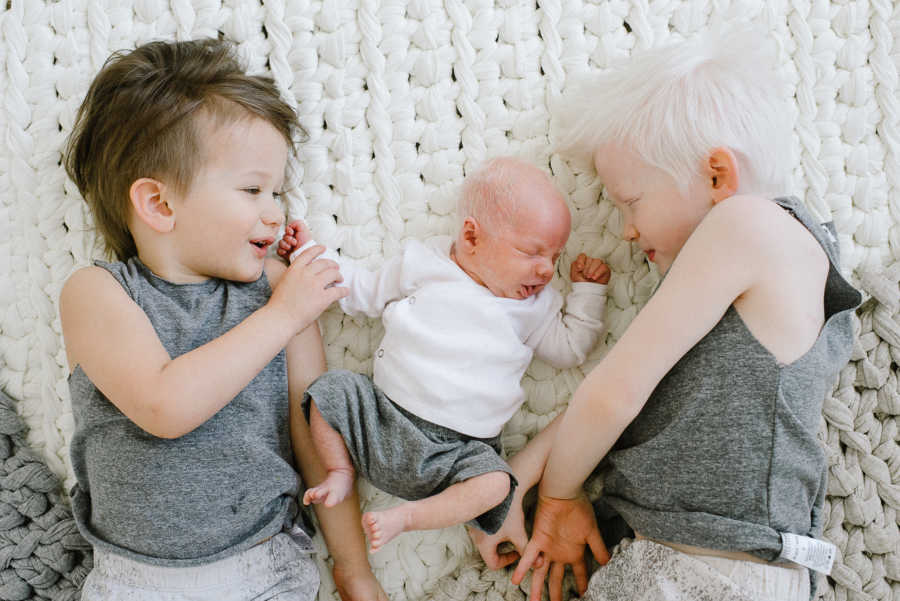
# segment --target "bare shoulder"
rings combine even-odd
[[[265,260],[264,267],[264,271],[269,282],[270,287],[274,289],[287,269],[287,265],[279,259],[269,257]]]
[[[794,217],[787,211],[770,199],[758,196],[746,195],[736,195],[717,204],[709,213],[710,221],[721,227],[726,227],[733,233],[741,233],[752,237],[752,239],[771,242],[773,238],[804,232],[806,228]]]
[[[60,294],[59,309],[61,323],[70,369],[81,363],[87,349],[96,344],[99,337],[98,332],[108,332],[110,323],[119,317],[133,312],[136,306],[130,297],[112,275],[102,267],[90,266],[79,269],[71,274],[64,284]]]
[[[98,296],[102,298],[121,290],[124,298],[128,298],[115,278],[106,270],[97,266],[89,266],[78,269],[69,276],[63,286],[60,295],[60,309],[62,313],[66,307],[83,303],[91,305],[97,305]]]
[[[762,197],[750,195],[736,195],[718,203],[709,213],[703,222],[704,228],[733,238],[738,243],[771,243],[772,238],[778,235],[781,227],[794,220],[774,202]]]

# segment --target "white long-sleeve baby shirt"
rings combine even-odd
[[[470,436],[483,438],[496,436],[526,398],[520,381],[535,354],[555,367],[566,368],[582,364],[604,330],[606,285],[584,282],[574,283],[563,311],[563,298],[549,285],[539,293],[522,300],[497,297],[465,273],[450,257],[451,237],[434,237],[425,242],[410,240],[400,254],[386,261],[380,269],[371,271],[328,250],[324,256],[339,263],[345,285],[351,292],[339,302],[345,313],[382,317],[385,334],[374,356],[374,383],[396,404],[426,420]],[[292,257],[308,247],[310,243],[293,253]]]

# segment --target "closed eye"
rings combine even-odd
[[[256,195],[260,193],[261,189],[260,188],[255,186],[250,186],[252,187],[247,187],[242,189],[243,191],[248,193],[252,195]]]

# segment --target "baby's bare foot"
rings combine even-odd
[[[370,543],[370,553],[374,553],[406,529],[407,511],[404,504],[385,510],[365,513],[362,517],[362,525]]]
[[[307,489],[303,497],[303,501],[304,505],[323,503],[326,507],[332,507],[342,502],[352,490],[354,480],[354,476],[352,470],[339,469],[329,470],[325,479],[317,486]]]

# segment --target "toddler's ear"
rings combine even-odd
[[[736,157],[729,147],[719,147],[711,150],[707,157],[705,166],[706,185],[714,204],[736,194],[739,188],[740,174]]]
[[[153,230],[160,233],[167,233],[173,229],[175,222],[175,216],[174,212],[165,199],[166,186],[161,182],[152,178],[141,178],[134,181],[131,186],[129,192],[132,206],[135,216]]]

